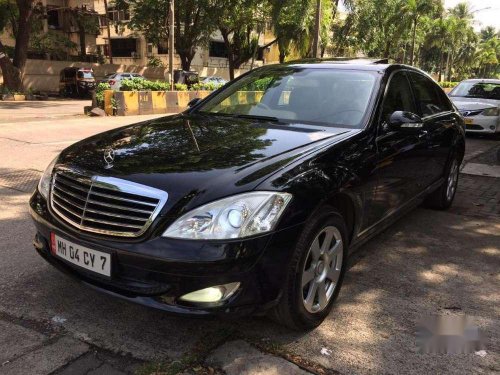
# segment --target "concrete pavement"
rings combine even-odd
[[[63,118],[19,123],[15,120],[0,126],[0,329],[0,353],[4,353],[0,365],[0,373],[32,362],[26,373],[48,374],[57,367],[56,373],[121,373],[162,371],[173,373],[195,365],[203,370],[215,366],[215,372],[253,369],[247,366],[256,361],[270,371],[283,373],[298,369],[327,374],[374,373],[492,373],[500,371],[499,313],[500,299],[498,271],[500,264],[500,213],[485,214],[474,205],[471,212],[460,208],[475,186],[475,176],[466,175],[472,179],[466,190],[461,186],[459,192],[462,196],[449,213],[421,209],[414,211],[360,249],[354,256],[337,304],[325,323],[313,331],[305,333],[291,332],[263,318],[247,318],[238,320],[190,319],[175,317],[117,300],[91,290],[56,271],[35,254],[31,244],[34,229],[26,209],[27,200],[42,170],[59,151],[73,142],[91,134],[146,118],[142,116],[135,118]],[[463,313],[473,317],[487,336],[486,355],[439,355],[419,354],[416,345],[416,322],[427,314],[452,314]],[[497,145],[498,141],[480,138],[468,138],[468,153],[481,150],[475,157]],[[52,367],[37,367],[38,358],[51,358]],[[489,188],[500,190],[500,178],[488,181]],[[475,187],[479,195],[483,189],[480,184]],[[257,373],[258,366],[248,373]]]
[[[58,119],[84,116],[83,107],[91,104],[91,100],[78,100],[61,99],[57,100],[33,101],[22,101],[18,102],[12,101],[0,101],[0,124],[7,123],[22,123],[31,120]]]

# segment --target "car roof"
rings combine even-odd
[[[306,68],[325,69],[348,70],[354,70],[388,72],[398,69],[404,69],[416,71],[428,75],[427,73],[413,66],[401,64],[392,64],[388,62],[388,59],[370,59],[358,58],[354,59],[348,58],[331,58],[327,59],[310,59],[291,61],[283,64],[267,65],[268,66],[289,66]]]
[[[500,79],[484,79],[479,78],[475,79],[468,79],[461,81],[464,82],[478,82],[491,83],[495,83],[500,84]]]

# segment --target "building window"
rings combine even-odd
[[[260,47],[260,45],[257,51],[257,55],[256,60],[260,61],[264,61],[264,51],[265,49]]]
[[[59,18],[59,12],[58,10],[54,10],[48,9],[47,12],[47,20],[48,28],[51,29],[59,29],[61,28]]]
[[[228,55],[224,42],[214,41],[210,41],[209,48],[209,56],[211,57],[215,57],[226,58],[229,56]]]
[[[106,27],[108,25],[109,21],[107,17],[102,15],[99,15],[99,26],[102,27]]]
[[[157,47],[158,49],[158,54],[168,54],[168,40],[166,39],[164,39],[159,42]]]
[[[130,14],[128,10],[118,10],[114,7],[108,7],[108,19],[114,22],[125,21],[129,21],[130,19]]]
[[[123,38],[119,39],[111,39],[111,50],[113,57],[138,57],[137,52],[137,39],[133,38]]]

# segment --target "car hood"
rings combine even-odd
[[[496,100],[488,99],[475,98],[459,97],[450,97],[450,98],[459,110],[473,110],[484,109],[492,107],[496,107],[500,106],[500,101]]]
[[[301,156],[319,143],[328,143],[332,137],[338,137],[342,134],[360,131],[341,128],[267,122],[245,119],[216,116],[192,115],[183,114],[140,123],[102,133],[74,144],[62,152],[58,163],[98,175],[111,176],[154,187],[169,192],[169,205],[188,196],[199,204],[224,196],[251,190],[269,176]],[[114,160],[111,167],[104,161],[104,153],[109,150],[114,150]]]

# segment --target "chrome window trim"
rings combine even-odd
[[[53,173],[50,192],[50,207],[57,215],[59,219],[82,231],[101,234],[110,236],[131,237],[138,237],[144,234],[158,216],[168,199],[168,193],[162,190],[118,178],[90,174],[87,172],[66,167],[58,166]],[[83,224],[84,220],[91,220],[85,217],[86,207],[93,187],[100,187],[119,192],[134,194],[148,198],[158,199],[159,201],[149,218],[148,218],[140,231],[134,233],[94,228]],[[85,184],[89,184],[89,188],[85,202],[81,219],[79,223],[68,217],[56,207],[57,203],[52,198],[57,173],[66,173]],[[140,202],[140,204],[153,206],[153,204],[146,202]],[[114,197],[115,200],[120,200],[120,197]],[[118,227],[123,224],[115,223]],[[108,205],[104,202],[103,206]],[[140,208],[136,211],[141,212]]]

